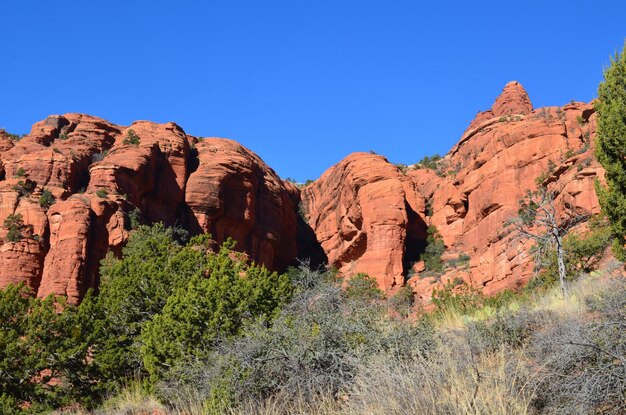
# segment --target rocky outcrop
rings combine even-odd
[[[210,233],[215,240],[220,243],[230,237],[237,241],[237,248],[247,253],[254,261],[275,269],[283,269],[294,261],[297,252],[296,237],[296,201],[298,197],[298,190],[290,183],[284,182],[256,155],[234,141],[216,138],[207,138],[195,144],[198,167],[189,177],[185,194],[185,203],[189,210],[189,228],[193,233],[203,232]]]
[[[426,226],[415,213],[415,209],[423,209],[418,200],[411,199],[419,204],[411,206],[405,192],[406,181],[401,171],[381,156],[367,153],[354,153],[326,171],[320,178],[302,191],[302,202],[307,222],[314,231],[321,246],[327,254],[328,262],[346,276],[363,272],[375,277],[381,287],[391,291],[404,283],[405,246],[411,238],[425,238]]]
[[[353,154],[328,170],[313,184],[303,190],[302,197],[308,220],[331,264],[347,275],[363,271],[377,279],[381,287],[389,291],[407,281],[420,299],[429,302],[432,290],[451,280],[460,278],[489,294],[525,284],[531,276],[533,263],[528,254],[529,243],[516,238],[506,223],[517,214],[519,201],[528,190],[536,190],[538,177],[557,195],[555,205],[562,215],[566,207],[597,214],[599,207],[593,184],[596,178],[603,179],[603,170],[594,159],[595,115],[591,104],[577,103],[534,110],[524,89],[518,82],[509,82],[490,110],[480,113],[449,153],[432,168],[418,165],[410,167],[404,174],[382,157],[360,153]],[[426,244],[426,229],[429,225],[436,227],[447,247],[443,259],[450,264],[443,276],[425,272],[423,263],[419,261]]]
[[[527,191],[536,189],[538,180],[556,194],[556,210],[562,215],[566,207],[590,213],[600,212],[593,181],[603,178],[604,172],[594,159],[595,114],[591,104],[577,103],[534,110],[526,92],[518,82],[509,82],[489,110],[479,113],[448,154],[435,163],[400,168],[377,154],[355,153],[345,158],[301,191],[290,183],[282,181],[258,156],[232,140],[216,138],[198,139],[188,135],[177,124],[139,121],[125,128],[85,114],[54,115],[34,125],[29,135],[19,138],[0,131],[0,223],[21,217],[19,238],[9,237],[8,229],[0,229],[0,286],[25,281],[38,296],[64,295],[76,303],[89,288],[98,286],[98,264],[108,251],[119,253],[130,232],[130,217],[149,223],[160,221],[187,229],[192,234],[209,232],[218,243],[233,237],[238,249],[257,262],[280,271],[297,258],[310,258],[313,264],[327,263],[347,276],[363,272],[375,277],[381,287],[390,293],[407,283],[426,304],[433,289],[451,280],[462,279],[489,294],[525,284],[531,276],[532,261],[528,254],[528,242],[517,239],[506,223],[518,213],[518,201]],[[446,246],[447,271],[438,275],[426,271],[422,262],[428,227],[436,227]]]
[[[210,232],[219,243],[230,237],[236,240],[238,250],[245,252],[254,260],[271,268],[281,270],[294,261],[296,254],[296,210],[299,194],[292,184],[283,182],[258,156],[230,140],[216,138],[201,140],[189,136],[175,123],[158,124],[140,120],[125,128],[95,117],[81,114],[67,114],[62,116],[52,116],[35,124],[29,134],[21,138],[0,131],[0,223],[21,214],[19,240],[8,240],[8,229],[0,229],[0,288],[12,283],[25,282],[40,298],[50,294],[67,296],[71,302],[78,302],[89,288],[97,287],[99,262],[109,250],[118,253],[128,237],[130,229],[129,211],[146,223],[161,221],[168,225],[186,228],[192,233]],[[48,199],[40,200],[45,191]]]

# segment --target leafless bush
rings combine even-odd
[[[542,367],[543,376],[541,381],[537,386],[539,393],[534,405],[543,413],[556,414],[585,413],[626,414],[626,286],[622,279],[610,285],[607,289],[589,299],[591,308],[599,316],[585,316],[560,320],[536,336],[533,346],[532,355]]]

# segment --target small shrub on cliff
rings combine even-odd
[[[100,198],[107,198],[108,194],[108,192],[104,189],[98,189],[96,192],[96,196],[98,196]]]
[[[443,158],[438,154],[436,154],[432,156],[424,156],[416,165],[416,166],[429,169],[436,170],[438,169],[438,165],[439,161]]]
[[[3,228],[8,231],[7,236],[7,240],[11,242],[18,242],[24,237],[22,233],[25,227],[21,214],[10,214],[4,221]]]
[[[443,240],[436,227],[430,226],[427,231],[428,234],[427,239],[427,244],[421,258],[424,262],[426,272],[427,271],[432,271],[439,272],[443,271],[444,267],[443,261],[441,260],[441,256],[445,251],[445,246]]]
[[[50,207],[55,201],[55,199],[51,192],[48,190],[44,190],[41,195],[39,199],[39,204],[42,208],[46,209]]]
[[[140,139],[132,129],[128,129],[127,132],[126,136],[123,141],[123,144],[138,146],[140,143]]]
[[[21,168],[18,168],[14,174],[14,178],[20,178],[25,177],[25,173],[26,173],[24,168],[20,167]]]
[[[33,191],[35,187],[35,183],[29,180],[19,180],[16,185],[13,186],[13,190],[17,192],[18,193],[18,197],[22,197],[29,196]]]

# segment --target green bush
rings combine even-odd
[[[99,189],[94,193],[100,198],[107,198],[108,194],[108,192],[104,189]]]
[[[21,168],[18,168],[14,174],[14,178],[20,178],[25,177],[25,173],[26,173],[24,168],[20,167]]]
[[[18,193],[18,197],[24,197],[28,196],[32,193],[35,188],[35,183],[29,180],[19,180],[16,185],[13,186],[13,190],[17,192]]]
[[[427,271],[442,272],[444,268],[444,264],[441,258],[442,255],[445,251],[445,245],[441,236],[435,226],[430,226],[427,230],[427,237],[425,250],[421,257],[424,262],[426,272]]]
[[[18,242],[24,238],[23,233],[26,227],[25,227],[22,216],[21,214],[9,214],[5,219],[3,224],[3,228],[8,231],[7,236],[7,240],[11,242]]]
[[[439,154],[436,154],[432,156],[424,156],[417,164],[418,167],[428,168],[429,169],[436,170],[438,169],[438,165],[442,158]]]
[[[128,129],[126,135],[126,136],[123,141],[123,144],[138,146],[140,143],[140,139],[132,129]]]
[[[30,290],[23,285],[8,287],[0,291],[0,374],[0,409],[3,414],[32,413],[46,412],[56,408],[76,402],[87,403],[89,395],[86,369],[88,348],[89,318],[83,313],[87,305],[79,307],[68,305],[63,299],[55,300],[52,296],[43,300],[32,298]],[[59,308],[65,311],[59,313]]]
[[[55,202],[55,198],[49,190],[44,190],[41,195],[39,199],[39,203],[40,207],[47,209],[48,208]]]

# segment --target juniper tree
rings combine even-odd
[[[626,57],[623,51],[611,59],[611,64],[604,72],[604,80],[598,87],[598,98],[594,106],[598,113],[597,126],[596,157],[606,170],[606,186],[602,186],[597,181],[596,188],[602,209],[609,219],[616,238],[614,246],[614,251],[619,260],[626,260],[626,251],[623,247],[626,243]]]

